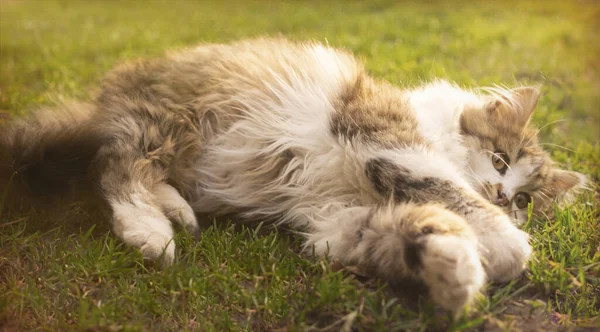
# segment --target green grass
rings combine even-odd
[[[426,298],[408,294],[402,285],[387,285],[338,270],[332,262],[300,255],[300,239],[279,229],[236,226],[209,220],[199,242],[181,233],[177,236],[178,260],[174,267],[163,271],[144,265],[140,253],[121,244],[110,232],[105,217],[87,202],[66,202],[51,209],[5,211],[0,217],[0,329],[12,330],[87,330],[286,330],[357,328],[363,330],[457,330],[474,329],[507,330],[540,328],[552,330],[572,326],[600,327],[600,235],[598,190],[592,190],[564,210],[557,209],[552,219],[534,218],[524,226],[531,233],[535,254],[524,277],[507,284],[492,285],[465,317],[455,320],[432,305]],[[399,85],[412,85],[438,76],[466,85],[542,83],[544,94],[534,118],[547,149],[560,164],[587,174],[597,184],[600,176],[600,6],[596,1],[550,2],[477,2],[430,3],[386,1],[244,1],[230,2],[154,1],[28,1],[0,0],[0,110],[16,115],[60,99],[87,98],[100,76],[117,63],[132,58],[160,55],[163,51],[204,41],[227,41],[249,36],[282,34],[294,39],[316,39],[347,48],[364,58],[371,73]]]

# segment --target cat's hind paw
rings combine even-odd
[[[200,234],[200,230],[194,211],[183,197],[179,193],[175,188],[167,184],[159,184],[153,189],[153,193],[158,204],[161,208],[166,216],[173,222],[182,226],[191,234],[198,238]]]
[[[151,234],[148,238],[144,244],[140,247],[140,251],[142,252],[144,259],[154,262],[160,262],[164,266],[169,266],[173,264],[175,257],[175,245],[172,238],[168,238],[157,234]]]
[[[116,235],[118,236],[126,243],[140,249],[145,260],[161,262],[163,266],[168,266],[173,263],[175,256],[175,244],[173,241],[173,231],[171,227],[170,222],[162,212],[156,207],[142,200],[139,196],[133,195],[129,202],[110,201],[113,211],[113,229]]]

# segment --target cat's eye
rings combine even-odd
[[[518,209],[525,209],[532,200],[531,196],[529,194],[522,192],[520,192],[515,195],[514,200],[515,203]]]
[[[502,174],[504,174],[506,171],[510,162],[510,160],[507,154],[501,151],[496,151],[492,156],[492,162],[493,166],[496,170]]]

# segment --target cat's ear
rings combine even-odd
[[[528,123],[538,103],[541,93],[540,87],[535,86],[525,87],[516,88],[511,90],[514,102],[516,107],[515,111],[517,112],[520,119],[524,125]]]
[[[530,86],[528,87],[521,87],[512,89],[498,99],[491,101],[486,107],[487,112],[492,115],[510,118],[516,125],[524,127],[528,124],[536,107],[541,94],[540,86]]]
[[[575,193],[579,191],[587,188],[588,182],[587,177],[580,173],[571,171],[567,171],[556,168],[551,171],[550,181],[548,185],[548,188],[554,197],[560,198],[564,198],[570,196],[569,194]]]

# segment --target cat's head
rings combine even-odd
[[[584,176],[576,172],[561,170],[554,165],[548,154],[544,152],[538,141],[537,132],[528,125],[541,94],[538,87],[523,87],[509,90],[499,89],[489,89],[490,95],[485,97],[484,106],[468,107],[462,112],[460,120],[461,131],[466,145],[469,151],[468,166],[472,186],[493,203],[501,207],[519,223],[527,220],[528,203],[533,201],[534,212],[548,213],[554,202],[559,204],[571,199],[578,190],[585,187],[586,181]]]

